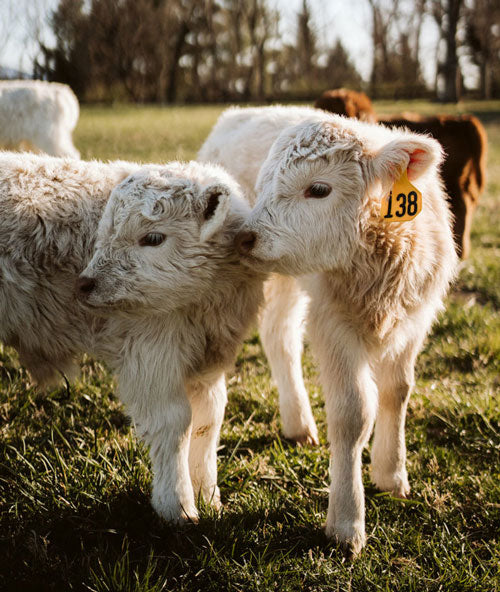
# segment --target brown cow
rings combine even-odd
[[[415,132],[429,134],[439,141],[447,155],[443,164],[441,173],[454,217],[453,230],[457,253],[463,260],[470,255],[470,232],[472,219],[480,194],[484,188],[487,150],[487,137],[485,129],[477,118],[471,115],[450,116],[442,115],[426,117],[410,113],[405,113],[401,116],[378,120],[380,124],[391,127],[403,127]]]
[[[315,107],[321,109],[349,117],[353,117],[365,121],[375,123],[377,120],[371,101],[365,93],[342,88],[338,89],[325,91],[315,102]]]

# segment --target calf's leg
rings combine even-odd
[[[406,348],[404,352],[392,360],[382,359],[378,365],[376,375],[379,394],[379,402],[371,453],[371,468],[372,480],[379,489],[390,492],[399,497],[406,497],[410,490],[406,468],[405,419],[407,407],[411,391],[414,385],[414,364],[421,342],[417,344],[412,344]]]
[[[138,430],[145,441],[150,447],[150,454],[153,472],[152,504],[157,513],[163,518],[168,521],[180,523],[186,520],[197,521],[198,515],[195,505],[193,489],[189,473],[188,457],[191,428],[190,424],[191,414],[188,399],[170,406],[168,410],[169,421],[165,421],[158,430]]]
[[[132,345],[132,355],[128,363],[124,363],[119,375],[120,395],[135,425],[137,433],[149,446],[153,473],[152,504],[157,513],[163,518],[170,522],[196,521],[198,516],[196,508],[188,461],[191,431],[191,407],[186,394],[183,380],[171,369],[178,367],[172,359],[161,363],[161,353],[150,348],[138,353]]]
[[[308,299],[294,278],[282,276],[273,276],[265,285],[266,304],[260,319],[260,334],[264,349],[270,365],[272,375],[278,387],[282,425],[284,436],[299,443],[318,444],[318,435],[303,377],[301,360],[304,323]]]
[[[322,314],[321,309],[311,312],[311,342],[318,360],[325,399],[330,447],[330,475],[331,481],[328,510],[325,528],[327,536],[335,538],[355,555],[365,544],[365,510],[362,477],[362,452],[369,439],[376,413],[377,391],[371,372],[368,353],[361,339],[341,316],[332,313]]]
[[[215,380],[208,383],[200,382],[189,386],[188,391],[193,417],[189,456],[189,466],[191,479],[193,486],[195,498],[200,494],[206,502],[217,508],[220,508],[220,493],[217,484],[217,447],[227,399],[224,374],[220,374]]]

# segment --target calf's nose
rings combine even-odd
[[[95,279],[87,276],[80,276],[76,281],[76,290],[77,294],[82,295],[88,295],[96,288],[96,283]]]
[[[249,254],[255,246],[256,238],[257,238],[255,233],[251,231],[240,231],[237,235],[235,239],[235,246],[238,252],[243,255]]]

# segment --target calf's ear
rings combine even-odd
[[[200,237],[200,241],[206,241],[213,237],[216,232],[220,230],[224,223],[230,207],[230,193],[228,188],[223,185],[217,185],[208,186],[203,192],[200,199],[200,205],[199,209],[201,218]]]
[[[375,175],[384,182],[392,183],[399,178],[402,172],[406,169],[409,181],[416,180],[427,171],[430,167],[439,165],[443,156],[443,152],[440,144],[435,140],[424,135],[408,134],[392,141],[385,145],[376,155],[374,159]]]

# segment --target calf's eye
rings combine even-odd
[[[317,182],[319,183],[314,183],[306,189],[305,194],[304,193],[305,198],[323,198],[327,196],[331,193],[331,186],[325,183],[321,183]]]
[[[166,237],[163,233],[152,232],[154,233],[149,233],[142,237],[139,241],[139,246],[158,246],[163,243]]]

